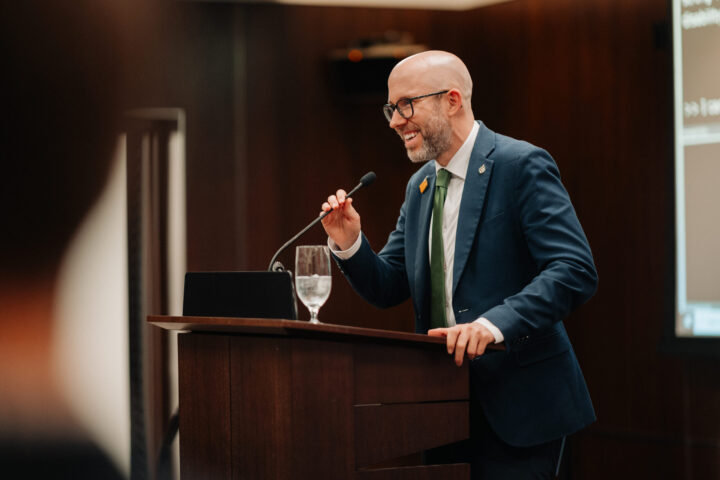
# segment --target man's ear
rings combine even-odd
[[[460,111],[462,107],[463,101],[462,95],[460,94],[459,90],[455,89],[451,89],[447,94],[448,101],[449,103],[449,107],[448,114],[452,116],[456,114]]]

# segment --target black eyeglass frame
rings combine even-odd
[[[419,99],[432,96],[444,94],[450,91],[449,89],[431,93],[408,98],[403,98],[398,101],[398,103],[403,102],[407,102],[410,107],[410,115],[408,116],[404,115],[400,109],[398,109],[398,104],[386,103],[388,104],[383,105],[383,112],[388,122],[392,121],[393,112],[398,111],[399,115],[406,119],[410,119],[414,114],[413,101]]]

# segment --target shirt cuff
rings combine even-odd
[[[362,242],[362,233],[360,233],[354,244],[346,250],[340,250],[338,246],[332,239],[328,237],[327,243],[329,248],[333,254],[337,257],[342,260],[346,260],[352,257],[360,249]]]
[[[481,317],[474,321],[477,322],[484,326],[493,334],[495,341],[494,343],[498,344],[504,342],[504,337],[501,331],[493,324],[487,319],[483,317]]]

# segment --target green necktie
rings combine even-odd
[[[445,304],[445,278],[443,236],[443,230],[442,225],[444,204],[447,192],[447,188],[450,178],[450,173],[445,169],[440,169],[437,174],[434,196],[433,215],[432,225],[431,264],[431,328],[447,327]]]

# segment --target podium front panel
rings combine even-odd
[[[394,459],[469,437],[469,390],[467,362],[458,369],[442,343],[425,336],[330,325],[311,328],[307,322],[241,319],[224,320],[180,317],[151,317],[151,323],[178,331],[194,324],[193,331],[178,335],[180,379],[180,461],[182,479],[311,479],[433,478],[468,478],[466,466],[392,465]]]

